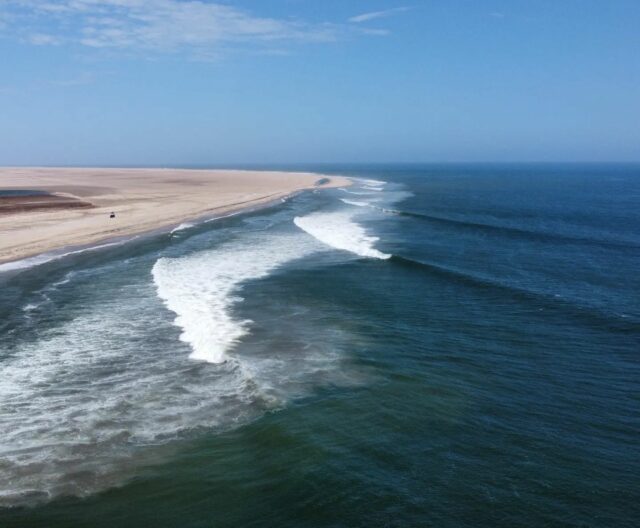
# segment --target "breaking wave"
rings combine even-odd
[[[153,286],[148,282],[120,290],[113,300],[86,306],[73,318],[59,326],[41,330],[38,339],[21,342],[1,363],[0,397],[0,506],[37,503],[61,496],[84,496],[126,481],[142,465],[153,463],[161,456],[160,447],[197,428],[229,425],[229,414],[241,421],[268,405],[262,390],[237,365],[231,364],[215,369],[204,370],[177,353],[174,346],[148,333],[151,328],[156,335],[163,323],[159,321]]]
[[[333,379],[332,372],[338,371],[339,355],[331,347],[311,342],[289,353],[277,349],[261,355],[260,340],[250,345],[259,353],[226,354],[249,329],[249,321],[235,318],[232,311],[245,282],[263,277],[285,263],[322,249],[322,245],[300,232],[267,234],[263,231],[242,236],[219,247],[182,257],[158,259],[152,267],[153,282],[147,271],[136,277],[135,263],[120,262],[120,273],[84,272],[65,285],[73,291],[52,286],[46,291],[50,297],[40,308],[25,305],[26,310],[45,321],[63,309],[74,315],[55,324],[42,326],[36,339],[25,339],[9,350],[0,345],[0,497],[0,507],[45,502],[60,496],[85,496],[127,481],[144,466],[163,462],[172,452],[175,441],[208,429],[221,430],[242,424],[284,404],[290,398],[305,391],[320,379]],[[186,345],[178,342],[158,295],[175,315]],[[70,295],[77,299],[68,305]]]
[[[294,218],[294,222],[297,226],[323,243],[337,249],[349,251],[363,257],[382,259],[387,259],[392,256],[376,249],[374,245],[379,239],[373,236],[368,235],[363,227],[354,220],[354,213],[340,211],[328,213],[314,213],[307,216]]]
[[[377,187],[381,187],[386,186],[387,182],[379,180],[371,179],[361,179],[357,181],[360,181],[365,185]]]
[[[360,201],[345,199],[339,199],[344,203],[350,205],[361,207],[365,207],[370,205],[368,202]]]
[[[210,250],[179,258],[160,258],[153,267],[152,272],[158,295],[169,309],[176,314],[175,324],[182,329],[181,339],[192,347],[191,358],[218,364],[225,360],[225,355],[247,332],[248,321],[235,320],[231,312],[234,304],[241,299],[238,294],[243,282],[263,277],[276,268],[287,262],[304,256],[314,250],[313,245],[306,243],[304,237],[285,234],[271,237],[232,243]]]
[[[367,195],[371,195],[372,193],[368,191],[364,192],[361,192],[349,190],[343,188],[339,189],[344,192],[349,194],[365,196]]]
[[[273,335],[297,333],[289,348],[263,343],[258,332],[264,332],[265,321],[258,321],[256,336],[249,336],[251,322],[235,313],[243,288],[251,281],[266,277],[285,264],[324,249],[322,243],[363,256],[383,259],[391,257],[375,249],[376,238],[367,234],[348,212],[310,214],[294,220],[308,235],[292,227],[288,216],[282,230],[271,220],[220,245],[183,256],[159,257],[157,253],[136,258],[123,258],[105,268],[76,268],[57,281],[32,292],[21,306],[26,329],[38,328],[38,334],[12,340],[10,347],[0,344],[0,507],[45,502],[60,496],[85,496],[126,482],[145,466],[165,461],[182,439],[206,430],[221,430],[243,424],[322,383],[351,382],[333,341],[349,338],[340,328],[332,329],[331,340],[317,340],[324,323],[304,314],[305,325],[279,323]],[[31,259],[12,266],[30,267],[46,260]],[[189,245],[173,244],[172,256]],[[74,251],[69,254],[107,247],[116,243]],[[65,255],[48,255],[41,258],[56,259]]]

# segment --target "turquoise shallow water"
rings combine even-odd
[[[0,272],[0,499],[1,527],[129,526],[204,527],[246,526],[631,527],[640,523],[639,373],[640,317],[640,167],[616,165],[428,166],[318,167],[357,178],[350,189],[307,193],[272,208],[54,259]]]

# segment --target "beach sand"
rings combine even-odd
[[[50,199],[28,196],[5,198],[0,217],[0,262],[11,261],[69,246],[82,246],[117,237],[139,234],[202,217],[220,215],[269,203],[304,189],[332,187],[348,185],[349,180],[339,177],[328,177],[312,173],[260,171],[161,169],[60,168],[0,168],[0,191],[43,191],[54,196]],[[110,212],[115,213],[115,218],[110,218]]]

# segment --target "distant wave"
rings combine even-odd
[[[224,362],[226,353],[247,333],[247,321],[236,320],[231,313],[232,306],[240,299],[238,292],[243,282],[268,275],[272,270],[291,260],[302,257],[313,250],[302,237],[281,235],[228,244],[214,250],[206,251],[179,258],[161,258],[155,263],[152,272],[158,295],[176,315],[175,324],[182,329],[181,340],[189,344],[193,350],[190,358],[215,363]]]
[[[483,287],[495,287],[525,294],[530,293],[525,290],[516,289],[504,284],[460,270],[444,266],[437,264],[398,255],[393,255],[392,262],[407,267],[415,268],[426,271],[458,281],[467,283],[471,285]]]
[[[382,187],[386,185],[388,183],[387,182],[379,180],[371,179],[358,179],[355,181],[360,181],[364,184],[366,185],[378,187]]]
[[[345,250],[361,256],[382,259],[387,259],[392,256],[375,249],[374,245],[379,239],[366,233],[365,229],[353,219],[353,214],[342,212],[333,212],[331,213],[314,213],[307,216],[294,218],[294,222],[297,226],[323,243],[337,249]]]
[[[632,242],[628,242],[612,240],[607,240],[591,237],[583,237],[554,233],[544,232],[508,226],[503,226],[480,222],[474,222],[449,218],[436,215],[431,215],[409,211],[392,209],[380,208],[384,212],[392,214],[414,218],[435,224],[439,224],[445,226],[479,231],[487,233],[491,233],[514,238],[526,238],[530,240],[538,240],[542,242],[558,242],[582,244],[619,249],[627,249],[638,250],[640,246]]]
[[[350,205],[361,207],[365,207],[370,205],[368,202],[360,201],[345,199],[339,199],[344,203]]]
[[[574,316],[582,319],[586,318],[604,325],[611,330],[616,329],[624,332],[637,330],[639,322],[625,315],[606,313],[595,307],[579,304],[567,299],[550,294],[508,284],[492,278],[483,276],[437,264],[398,255],[393,255],[390,262],[407,267],[413,268],[451,280],[464,283],[476,288],[490,290],[502,290],[511,298],[528,300],[537,302],[551,309],[561,305],[566,309],[570,309]]]
[[[354,191],[342,188],[340,190],[346,193],[355,195],[359,195],[364,196],[373,194],[370,192],[362,192]]]

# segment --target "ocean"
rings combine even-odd
[[[640,165],[470,165],[319,166],[317,171],[354,178],[349,188],[305,192],[271,207],[87,249],[0,266],[0,527],[15,527],[440,527],[637,527],[640,518]]]

